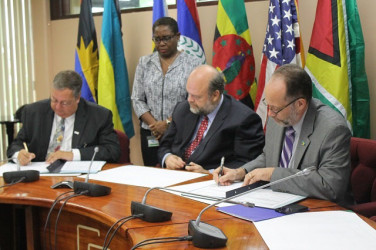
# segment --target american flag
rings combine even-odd
[[[294,63],[304,67],[304,56],[302,52],[302,42],[300,36],[300,30],[298,20],[297,1],[291,0],[271,0],[269,6],[268,17],[268,21],[263,49],[262,61],[258,84],[255,106],[257,113],[261,116],[264,127],[267,117],[267,108],[261,101],[264,97],[264,89],[274,71],[280,66],[286,64]]]

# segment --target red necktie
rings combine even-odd
[[[197,133],[196,136],[189,147],[186,149],[185,154],[185,160],[186,160],[190,157],[192,153],[196,148],[199,144],[203,137],[204,133],[206,130],[208,126],[208,118],[206,115],[203,120],[201,122]]]

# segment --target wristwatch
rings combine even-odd
[[[166,124],[169,125],[170,125],[171,121],[167,118],[166,120]]]

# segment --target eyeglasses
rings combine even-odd
[[[60,102],[57,100],[53,98],[50,99],[50,100],[53,105],[57,105],[58,103],[62,106],[66,107],[72,105],[74,101],[73,100],[69,101],[60,101]]]
[[[293,103],[299,99],[303,98],[304,97],[299,97],[293,100],[283,107],[278,109],[277,107],[277,109],[272,107],[266,103],[265,98],[262,99],[263,104],[268,107],[268,108],[275,116],[286,108]]]
[[[157,37],[153,37],[152,40],[157,44],[161,43],[163,41],[165,43],[169,42],[175,35],[176,34],[169,36]]]

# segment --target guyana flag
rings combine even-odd
[[[226,80],[225,91],[228,94],[252,107],[253,107],[253,102],[250,97],[249,93],[251,88],[256,87],[255,80],[255,65],[251,39],[244,2],[243,0],[219,0],[218,3],[217,19],[213,49],[213,58],[212,65],[223,72]]]
[[[309,73],[313,81],[313,95],[342,114],[347,119],[348,125],[353,132],[353,136],[366,138],[370,138],[370,119],[369,94],[367,77],[365,72],[364,57],[364,43],[360,20],[356,4],[356,0],[318,0],[315,21],[307,57],[305,70]]]
[[[112,111],[113,117],[114,128],[125,132],[130,139],[134,134],[134,130],[132,120],[132,114],[127,67],[124,55],[121,27],[121,22],[118,7],[118,0],[105,0],[102,25],[102,38],[100,46],[99,71],[98,82],[98,103]]]

